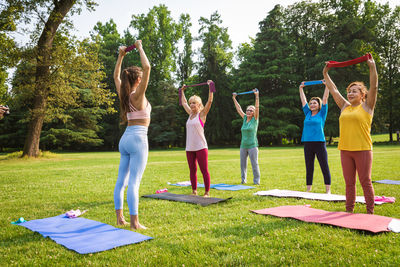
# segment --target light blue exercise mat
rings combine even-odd
[[[234,191],[250,189],[256,188],[252,186],[240,185],[233,185],[221,183],[219,184],[211,184],[210,187],[211,188],[219,190]],[[169,185],[177,186],[181,186],[185,187],[186,186],[190,186],[190,182],[181,182],[177,183],[173,183]],[[200,188],[204,188],[204,184],[198,183],[197,182],[197,187]]]
[[[400,180],[379,180],[375,181],[371,181],[374,183],[389,184],[400,185]]]
[[[94,253],[111,249],[121,246],[137,243],[153,238],[132,231],[116,228],[110,225],[89,219],[81,218],[68,218],[63,214],[58,216],[28,221],[18,224],[18,225],[39,233],[45,237],[49,237],[57,243],[64,246],[69,249],[73,250],[80,254]]]

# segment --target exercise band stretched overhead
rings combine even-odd
[[[206,82],[197,84],[189,85],[185,85],[185,87],[193,87],[205,85],[208,85],[208,83]],[[216,92],[215,86],[214,82],[210,82],[209,87],[210,91],[212,92]],[[179,88],[179,105],[182,105],[181,98],[182,97],[181,92],[181,88]]]
[[[344,67],[360,63],[372,58],[372,55],[369,53],[368,53],[363,56],[355,59],[354,59],[342,62],[332,61],[328,61],[327,67],[331,68],[334,67]]]
[[[304,82],[305,87],[306,86],[311,85],[323,84],[323,80],[316,80],[312,81],[308,81]]]
[[[256,92],[252,90],[250,91],[249,91],[238,93],[235,92],[231,94],[241,95],[248,94],[250,94],[254,93]],[[255,87],[256,91],[257,93],[258,91],[257,87],[256,89]]]
[[[126,47],[124,51],[127,53],[131,51],[136,48],[135,44],[134,44],[132,45],[131,45],[127,47]],[[116,52],[119,53],[119,50]]]
[[[137,47],[133,44],[134,45],[128,46],[125,50],[125,52],[129,52]]]

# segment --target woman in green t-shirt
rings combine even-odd
[[[258,162],[258,147],[257,132],[259,121],[259,93],[257,89],[254,89],[255,101],[255,106],[251,105],[246,108],[246,113],[244,113],[240,105],[236,99],[237,94],[233,92],[233,99],[236,109],[238,113],[243,119],[243,123],[241,129],[242,136],[240,148],[241,181],[242,184],[246,183],[247,171],[247,159],[249,155],[253,172],[253,181],[256,185],[260,184],[260,172]]]

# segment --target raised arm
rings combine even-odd
[[[332,95],[336,103],[341,110],[342,110],[349,105],[351,104],[341,95],[336,86],[331,79],[328,73],[328,72],[330,68],[328,67],[327,66],[328,62],[326,62],[326,64],[323,70],[323,74],[325,82],[325,84],[329,91]]]
[[[325,90],[323,95],[322,104],[325,105],[327,104],[329,96],[329,90],[327,86],[326,87],[326,83],[324,79],[323,82],[325,85]]]
[[[123,59],[126,54],[125,50],[126,48],[125,46],[121,46],[120,48],[119,46],[119,53],[117,61],[115,66],[114,73],[113,78],[114,76],[114,81],[117,93],[118,95],[120,94],[121,78],[120,80],[121,67]]]
[[[253,89],[255,96],[255,113],[254,115],[256,120],[258,120],[259,116],[259,91],[257,89]]]
[[[232,97],[236,110],[241,117],[244,118],[245,113],[243,111],[240,105],[236,99],[237,94],[235,93],[233,93]]]
[[[9,108],[5,106],[1,105],[0,106],[0,118],[1,120],[4,116],[4,115],[6,112],[7,110],[8,112]]]
[[[303,90],[304,86],[305,88],[304,82],[302,82],[299,87],[300,98],[301,100],[302,107],[303,107],[307,104],[307,100]]]
[[[185,96],[184,91],[186,88],[184,84],[183,87],[179,90],[181,90],[181,102],[184,109],[189,115],[191,114],[191,110],[189,104],[188,106],[187,100]]]
[[[369,67],[370,75],[370,87],[367,96],[366,102],[367,108],[369,108],[372,114],[376,104],[378,87],[378,76],[374,59],[373,59],[371,55],[371,59],[367,60],[367,63]]]
[[[209,95],[208,100],[204,107],[204,108],[200,113],[200,115],[203,121],[205,121],[207,115],[211,107],[211,105],[213,101],[213,91],[212,93],[210,89],[209,90]],[[213,81],[209,80],[206,82],[209,84]]]
[[[151,67],[147,57],[143,49],[141,40],[136,40],[135,45],[139,53],[143,72],[141,81],[138,86],[134,95],[134,96],[138,98],[143,97],[147,88],[149,80]]]

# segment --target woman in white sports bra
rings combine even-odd
[[[128,67],[121,72],[121,66],[123,58],[126,54],[124,45],[119,48],[119,53],[114,72],[114,80],[120,103],[120,112],[122,123],[127,123],[127,127],[119,143],[119,150],[121,155],[118,176],[114,191],[114,200],[117,219],[117,225],[124,225],[128,224],[125,220],[123,214],[123,207],[124,191],[127,185],[127,199],[130,215],[130,229],[146,229],[146,227],[139,223],[138,213],[139,193],[139,186],[147,163],[148,153],[148,141],[147,132],[150,121],[151,106],[145,95],[149,80],[151,67],[149,62],[143,49],[141,39],[135,42],[136,49],[139,51],[142,68],[135,66]]]
[[[200,96],[194,95],[189,98],[189,105],[183,92],[186,88],[184,84],[181,90],[182,94],[181,99],[182,105],[189,116],[186,125],[186,154],[190,172],[190,178],[192,189],[192,194],[197,195],[197,161],[203,176],[205,191],[204,197],[209,197],[210,183],[210,175],[208,169],[208,148],[204,133],[204,125],[206,121],[206,117],[211,107],[213,99],[213,92],[209,91],[209,98],[204,108]],[[207,83],[210,84],[212,81],[208,79]]]

